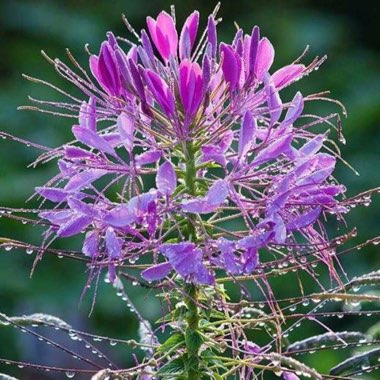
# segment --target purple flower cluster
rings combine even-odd
[[[162,11],[156,19],[147,17],[147,30],[135,35],[137,42],[117,38],[110,32],[97,55],[91,55],[89,60],[92,76],[81,68],[81,76],[58,60],[54,61],[57,71],[81,90],[88,99],[70,106],[78,110],[79,122],[71,128],[76,141],[48,153],[58,158],[59,174],[37,190],[38,195],[55,204],[54,208],[40,213],[40,217],[50,222],[51,226],[46,234],[46,245],[57,237],[68,237],[85,232],[82,251],[95,266],[108,267],[111,280],[115,278],[117,267],[127,262],[133,263],[145,256],[142,275],[147,281],[160,280],[172,274],[196,283],[214,284],[216,269],[221,269],[231,275],[251,274],[260,264],[259,251],[272,246],[294,246],[300,240],[312,246],[325,244],[327,238],[320,218],[326,213],[341,214],[347,210],[336,198],[346,190],[331,177],[336,161],[335,153],[326,153],[324,146],[328,134],[313,133],[313,127],[326,122],[325,118],[303,114],[305,99],[299,91],[290,102],[282,102],[280,91],[318,67],[321,61],[315,60],[307,67],[297,62],[271,72],[275,51],[269,40],[261,35],[257,26],[247,35],[239,28],[231,44],[218,43],[215,14],[209,16],[205,32],[199,33],[200,14],[195,11],[188,17],[179,34],[174,17]],[[121,43],[130,45],[127,53],[121,48]],[[324,261],[328,262],[330,256],[322,250]],[[58,107],[67,108],[65,102]]]

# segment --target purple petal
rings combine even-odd
[[[272,215],[270,219],[272,219],[273,223],[274,241],[279,244],[283,244],[285,241],[287,236],[287,232],[285,224],[282,218],[276,213],[277,214]]]
[[[321,212],[322,208],[323,207],[319,206],[310,211],[296,217],[290,222],[287,225],[288,230],[292,231],[294,230],[298,230],[302,228],[306,227],[314,223],[318,218]]]
[[[147,55],[151,62],[154,63],[155,59],[155,58],[152,45],[148,35],[147,34],[145,30],[142,30],[141,32],[141,36],[142,46],[144,51]]]
[[[301,78],[305,70],[305,66],[301,64],[291,64],[280,69],[274,73],[272,77],[274,84],[277,89],[280,89]]]
[[[260,165],[268,161],[276,158],[280,155],[287,152],[289,150],[293,137],[292,135],[286,135],[275,141],[271,143],[265,148],[259,152],[252,163],[255,166]]]
[[[136,216],[135,217],[137,218],[143,216],[147,211],[148,213],[148,207],[151,202],[155,202],[157,198],[157,192],[153,191],[152,191],[145,193],[132,198],[130,200],[128,204],[128,208],[131,214]]]
[[[216,23],[214,18],[211,14],[208,18],[207,30],[208,48],[209,46],[208,51],[209,55],[213,58],[216,56],[217,46],[217,38]]]
[[[325,135],[318,135],[304,145],[302,147],[299,151],[302,155],[309,156],[313,155],[319,151],[322,147],[325,139]]]
[[[273,80],[268,76],[264,76],[265,83],[266,85],[265,89],[266,93],[268,106],[270,114],[271,125],[274,125],[279,119],[281,115],[282,111],[282,102],[278,91],[274,85]]]
[[[282,124],[285,125],[290,125],[294,123],[302,113],[304,105],[303,97],[301,93],[299,92],[298,91],[291,103],[290,107],[287,112],[284,120]]]
[[[107,42],[103,42],[101,46],[100,52],[98,57],[94,56],[90,56],[90,65],[92,73],[102,87],[111,95],[116,96],[120,96],[121,92],[121,86],[120,75],[114,51],[111,45]]]
[[[62,189],[58,188],[38,187],[35,189],[38,194],[49,200],[53,202],[62,202],[66,200],[68,193]]]
[[[197,63],[191,63],[188,59],[181,62],[179,70],[179,88],[181,100],[184,108],[185,114],[190,117],[194,115],[197,111],[201,103],[203,94],[202,87],[203,89],[202,71],[200,67]]]
[[[124,227],[136,221],[136,217],[135,215],[130,209],[127,205],[120,205],[112,210],[105,214],[103,218],[104,222],[109,225],[115,227]]]
[[[107,227],[105,238],[106,248],[109,255],[112,259],[116,259],[120,257],[121,255],[121,244],[113,228],[109,227],[108,229]]]
[[[187,19],[184,24],[182,29],[180,38],[179,43],[179,51],[180,59],[182,60],[186,58],[190,58],[192,48],[194,44],[196,37],[198,28],[199,20],[199,11],[194,11]]]
[[[169,87],[163,79],[154,72],[150,70],[145,70],[144,73],[145,79],[148,87],[152,93],[155,99],[159,105],[167,115],[172,116],[175,111],[175,103],[173,95],[171,92]]]
[[[161,150],[151,150],[153,151],[148,151],[136,156],[135,157],[136,164],[140,166],[149,164],[157,162],[162,156],[162,154],[163,154]]]
[[[170,56],[176,56],[177,52],[178,44],[178,36],[177,32],[175,28],[174,21],[170,15],[163,11],[162,11],[157,18],[157,20],[155,20],[150,17],[147,18],[147,23],[149,32],[156,47],[165,61],[169,60]]]
[[[257,127],[256,120],[252,116],[251,112],[247,111],[244,116],[242,124],[240,131],[238,151],[238,155],[244,160],[249,150],[254,142],[254,135],[256,131]]]
[[[88,204],[74,197],[69,197],[68,200],[68,204],[70,208],[74,211],[78,213],[89,217],[94,218],[98,216],[98,212],[92,204]]]
[[[57,235],[61,237],[67,237],[80,233],[88,227],[91,222],[91,218],[81,215],[79,216],[75,216],[62,225],[61,226],[57,232]]]
[[[199,199],[201,200],[183,200],[181,206],[183,211],[191,213],[199,213],[203,214],[204,213],[208,213],[212,212],[212,207],[210,211],[207,203],[208,202],[203,199]]]
[[[174,168],[172,164],[168,161],[166,161],[159,167],[156,178],[156,182],[157,188],[161,194],[169,196],[173,193],[176,187],[177,181],[177,176]]]
[[[120,136],[122,140],[122,142],[127,150],[128,151],[132,151],[133,147],[134,139],[134,135],[135,125],[134,120],[131,116],[124,112],[123,112],[118,116],[117,121],[117,125]]]
[[[229,84],[229,88],[231,92],[238,86],[240,77],[241,69],[241,59],[233,49],[231,46],[222,43],[220,46],[221,53],[223,57],[222,69],[225,81]]]
[[[160,280],[167,276],[173,269],[172,265],[170,263],[166,262],[167,263],[162,263],[151,267],[145,270],[141,273],[141,276],[148,282]]]
[[[273,46],[267,38],[261,39],[258,47],[258,51],[255,66],[255,77],[259,82],[263,81],[265,75],[273,64],[274,56],[275,52]]]
[[[300,378],[293,372],[283,372],[283,379],[286,380],[300,380]]]
[[[135,89],[141,100],[145,102],[146,100],[146,96],[145,91],[144,84],[141,77],[140,71],[138,67],[135,62],[131,59],[128,60],[128,65]]]
[[[88,146],[96,149],[103,153],[107,153],[113,156],[117,156],[115,152],[111,145],[103,138],[93,131],[88,129],[81,126],[72,126],[72,131],[74,135],[79,141]]]
[[[224,238],[218,238],[217,243],[218,249],[220,250],[220,254],[215,258],[211,258],[212,262],[225,270],[229,273],[233,275],[237,275],[242,273],[242,266],[238,258],[235,254],[236,248],[236,243],[232,241],[228,240]]]
[[[166,256],[173,267],[183,278],[199,283],[207,284],[211,285],[215,281],[202,262],[203,254],[201,250],[196,248],[193,243],[180,243],[176,244],[163,244],[160,248],[160,252]]]
[[[85,239],[83,244],[82,251],[83,254],[89,257],[94,257],[98,254],[99,248],[98,250],[99,242],[99,237],[97,232],[95,231],[91,231],[86,233]]]
[[[88,103],[87,102],[83,102],[80,109],[79,116],[79,124],[83,127],[91,130],[96,132],[96,102],[95,98],[91,97]]]
[[[201,147],[202,155],[201,160],[202,162],[213,161],[220,164],[221,166],[225,166],[226,164],[225,153],[221,148],[220,146],[216,145],[204,145]]]
[[[242,255],[241,257],[241,261],[243,265],[243,273],[247,274],[251,274],[256,268],[259,263],[259,258],[258,253],[256,248],[248,248]]]
[[[202,66],[202,96],[203,96],[207,93],[211,79],[211,64],[208,55],[205,55],[203,59]]]
[[[187,200],[182,201],[182,208],[185,212],[205,214],[212,212],[220,206],[226,199],[228,195],[228,184],[225,180],[221,179],[215,182],[210,188],[208,192],[205,197],[197,199]]]
[[[229,187],[227,181],[223,179],[220,179],[215,182],[210,188],[208,192],[206,197],[208,201],[208,204],[212,206],[220,206],[226,199],[228,195]]]
[[[97,156],[96,155],[88,151],[81,148],[74,146],[68,145],[64,147],[65,154],[65,158],[73,160],[93,159]]]
[[[67,222],[71,219],[73,215],[71,211],[69,210],[65,210],[63,211],[48,211],[39,213],[39,217],[49,220],[52,224],[59,225],[63,224]]]
[[[249,71],[251,75],[255,74],[255,69],[259,44],[260,36],[260,30],[258,26],[255,26],[252,31],[250,42],[249,59]]]
[[[91,169],[84,171],[77,174],[72,177],[68,182],[64,188],[65,191],[70,192],[75,192],[84,188],[88,186],[93,182],[108,173],[106,172],[108,171],[97,169]]]
[[[316,171],[308,176],[304,177],[297,181],[297,185],[302,186],[316,184],[320,184],[328,178],[332,173],[334,169],[335,165],[335,161],[334,157],[331,157],[333,161],[325,167],[321,169]]]

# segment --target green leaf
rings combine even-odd
[[[181,333],[175,333],[172,335],[162,344],[160,346],[157,350],[157,352],[164,352],[164,353],[168,351],[174,347],[178,345],[179,346],[185,343],[185,339],[183,334]]]
[[[59,318],[51,315],[45,314],[37,313],[30,315],[19,316],[13,317],[9,317],[4,314],[0,313],[0,325],[5,325],[14,324],[25,327],[29,326],[38,325],[44,325],[52,327],[56,327],[66,329],[71,329],[71,326],[67,323]]]
[[[4,374],[0,373],[0,380],[19,380],[14,377]]]
[[[212,350],[208,349],[205,349],[201,354],[202,359],[204,363],[205,363],[207,368],[210,368],[212,366],[216,366],[223,371],[227,371],[228,369],[224,364],[222,360],[215,358],[215,354]]]
[[[378,348],[373,350],[350,358],[340,363],[334,367],[330,371],[330,375],[337,376],[354,373],[358,371],[362,371],[374,366],[378,365],[380,357],[380,348]]]
[[[380,321],[370,327],[367,332],[372,338],[377,340],[380,339]]]
[[[287,351],[289,353],[296,351],[312,350],[316,348],[320,348],[322,346],[332,345],[345,342],[347,343],[366,342],[371,341],[371,337],[367,335],[360,332],[349,332],[339,332],[335,333],[329,332],[324,334],[311,337],[304,340],[298,341],[288,346]]]
[[[188,332],[187,330],[185,337],[185,341],[187,349],[189,352],[193,352],[197,351],[202,344],[203,343],[203,339],[201,335],[197,332],[199,331],[190,330]]]
[[[183,358],[179,357],[167,363],[163,366],[161,367],[157,373],[158,377],[159,375],[170,374],[179,374],[183,372],[185,367]]]

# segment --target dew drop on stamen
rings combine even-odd
[[[75,376],[75,372],[70,371],[66,371],[65,374],[66,377],[69,378],[73,378]]]
[[[31,248],[27,248],[26,250],[26,254],[31,255],[33,253],[33,249]]]
[[[302,305],[306,307],[307,306],[311,303],[310,302],[308,299],[304,299],[302,303]]]

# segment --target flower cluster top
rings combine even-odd
[[[276,52],[269,40],[261,35],[257,26],[247,35],[239,28],[231,44],[218,43],[216,15],[209,15],[204,33],[199,30],[200,16],[196,10],[187,19],[180,30],[173,16],[161,11],[156,19],[147,17],[147,30],[135,35],[137,42],[117,38],[110,32],[97,55],[91,55],[89,62],[92,76],[85,69],[72,70],[59,60],[53,61],[59,73],[78,87],[87,98],[83,102],[71,96],[75,104],[60,103],[60,107],[78,110],[79,122],[71,127],[76,140],[47,154],[58,158],[59,174],[42,187],[35,189],[39,195],[55,204],[53,208],[41,212],[40,216],[51,224],[45,237],[46,245],[57,237],[68,237],[85,232],[82,251],[94,265],[108,268],[111,281],[115,278],[118,266],[138,262],[143,270],[141,274],[148,282],[175,276],[196,283],[213,285],[218,269],[230,275],[245,275],[259,269],[263,248],[287,247],[287,253],[300,242],[305,246],[323,246],[327,238],[320,217],[327,212],[338,215],[347,209],[335,198],[346,190],[331,177],[336,161],[335,153],[323,149],[328,133],[317,133],[312,130],[326,122],[326,118],[303,114],[305,98],[298,92],[291,101],[282,102],[280,91],[318,67],[321,61],[315,60],[307,67],[297,62],[276,70],[271,69]],[[320,249],[326,263],[330,260],[329,254]],[[119,44],[131,45],[126,53]]]

